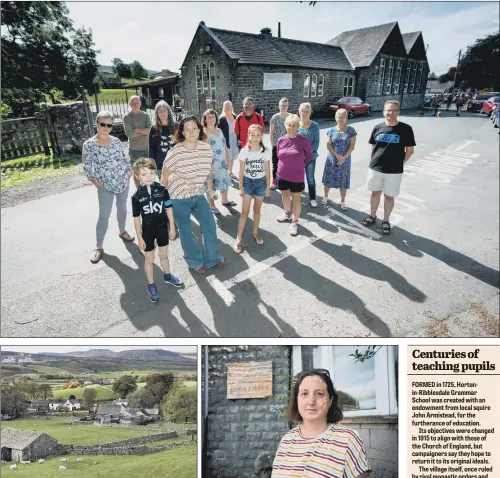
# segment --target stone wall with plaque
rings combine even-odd
[[[260,362],[250,362],[234,363],[228,364],[227,379],[227,399],[258,398],[262,398],[272,396],[272,386],[273,382],[272,371],[272,361],[264,361]]]

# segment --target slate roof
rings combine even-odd
[[[419,31],[415,32],[407,33],[402,34],[402,36],[406,51],[409,54],[410,51],[421,32]]]
[[[18,450],[22,450],[29,446],[37,439],[45,433],[26,430],[10,428],[2,428],[1,433],[1,446]]]
[[[210,28],[201,23],[201,27],[217,42],[232,59],[237,60],[239,64],[250,64],[297,67],[337,70],[353,70],[353,67],[340,47],[325,44],[281,38],[241,32]]]
[[[356,67],[366,67],[370,65],[383,46],[389,35],[396,26],[398,22],[391,23],[343,32],[327,42],[327,44],[337,46],[342,48],[351,62]]]
[[[98,409],[96,413],[98,415],[110,415],[119,416],[122,411],[123,411],[123,407],[120,405],[99,405]]]

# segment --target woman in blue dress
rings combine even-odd
[[[236,206],[236,203],[228,200],[228,193],[231,183],[228,167],[229,156],[229,152],[223,132],[217,126],[218,118],[215,110],[210,109],[205,111],[202,117],[202,123],[208,135],[208,142],[211,146],[213,158],[212,162],[213,184],[214,191],[220,191],[222,200],[222,205],[226,207],[231,207]],[[220,214],[220,210],[216,207],[213,199],[209,198],[211,211],[216,215]]]
[[[327,147],[329,152],[323,175],[324,195],[322,202],[323,207],[328,204],[328,196],[330,188],[340,189],[341,202],[340,206],[345,212],[348,208],[345,204],[346,193],[350,186],[351,154],[355,147],[357,133],[351,126],[347,126],[347,111],[344,109],[339,109],[336,113],[335,117],[337,124],[327,132],[328,140]]]

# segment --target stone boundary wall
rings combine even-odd
[[[169,432],[174,431],[182,434],[183,430],[188,434],[197,433],[197,428],[190,429],[174,428],[166,426],[156,428],[135,425],[121,424],[102,424],[98,422],[90,422],[99,427],[114,428],[123,428],[141,430],[147,430],[153,432],[161,431],[164,432]]]
[[[74,455],[145,455],[152,454],[167,450],[175,447],[186,446],[192,446],[194,442],[185,440],[181,442],[173,443],[168,444],[156,447],[138,446],[120,446],[107,448],[100,445],[77,446],[69,445],[58,445],[58,454],[63,455],[67,454]]]

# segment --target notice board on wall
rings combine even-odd
[[[292,89],[292,73],[264,73],[263,90],[271,90],[288,89]]]
[[[263,398],[268,396],[272,396],[272,387],[273,383],[272,370],[272,361],[264,361],[260,362],[248,362],[232,363],[228,364],[227,379],[227,399]]]

